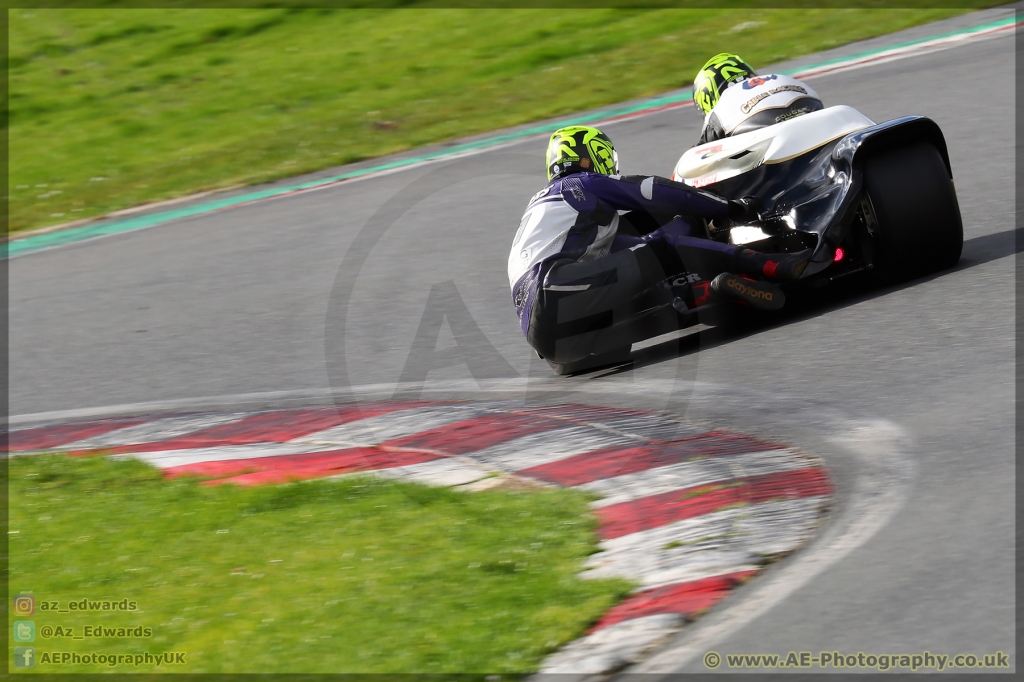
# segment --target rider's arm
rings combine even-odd
[[[725,132],[719,119],[716,113],[713,110],[709,115],[702,129],[702,132],[699,140],[698,145],[709,143],[725,137]]]
[[[730,202],[714,194],[658,176],[607,176],[596,174],[580,174],[587,189],[615,210],[639,210],[664,214],[694,215],[711,219],[726,217],[730,212]]]

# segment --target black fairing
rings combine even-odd
[[[810,247],[817,247],[804,277],[811,277],[827,269],[830,276],[852,268],[868,269],[871,265],[870,245],[851,244],[865,240],[867,235],[851,235],[851,225],[862,224],[856,219],[861,202],[862,186],[861,168],[865,157],[878,147],[890,148],[927,139],[939,150],[948,170],[950,166],[945,142],[938,125],[926,117],[908,116],[881,123],[844,136],[799,156],[781,162],[767,163],[740,175],[715,184],[707,189],[730,199],[751,195],[759,197],[766,207],[760,227],[772,237],[746,246],[761,251],[794,251]],[[833,265],[833,253],[841,244],[845,250],[852,248],[861,258]],[[712,235],[719,239],[728,239],[728,230],[716,232],[712,225]]]

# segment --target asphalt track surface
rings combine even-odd
[[[525,400],[606,403],[673,412],[698,422],[785,441],[824,457],[838,489],[834,514],[813,545],[741,589],[638,670],[704,672],[700,653],[785,653],[789,651],[1015,653],[1014,512],[1014,36],[1010,35],[811,81],[827,104],[850,104],[878,122],[910,113],[932,116],[946,134],[965,227],[964,257],[955,269],[897,287],[798,310],[773,323],[730,334],[709,330],[637,352],[631,369],[557,378],[525,346],[511,302],[504,268],[510,243],[527,199],[543,185],[543,139],[529,139],[503,149],[20,257],[10,261],[10,411],[11,415],[119,404],[262,392],[333,390],[339,400],[351,395],[518,396]],[[696,111],[684,108],[608,125],[626,171],[669,174],[678,156],[699,134]]]

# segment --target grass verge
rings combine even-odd
[[[362,477],[253,488],[203,485],[195,479],[164,480],[158,471],[137,461],[48,455],[10,459],[10,594],[32,593],[36,600],[35,672],[93,673],[111,669],[99,664],[50,666],[41,664],[44,651],[111,654],[185,652],[187,664],[158,668],[164,672],[355,673],[523,673],[535,670],[544,655],[574,637],[630,589],[624,581],[579,580],[576,573],[595,546],[594,522],[583,494],[565,489],[524,493],[495,490],[471,494]],[[43,626],[73,628],[73,636],[84,634],[86,627],[149,627],[152,635],[133,638],[42,638]],[[56,612],[41,609],[44,602],[57,601],[62,609],[80,599],[137,601],[137,612]],[[158,667],[118,665],[120,672],[153,672]]]
[[[579,9],[336,9],[116,9],[11,9],[10,14],[10,232],[59,223],[202,190],[269,180],[384,155],[434,142],[569,113],[685,86],[710,54],[737,51],[755,67],[958,14],[969,9]]]

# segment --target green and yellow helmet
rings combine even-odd
[[[717,103],[720,96],[729,84],[758,74],[736,54],[720,53],[709,60],[702,68],[695,78],[694,83],[693,99],[698,108],[706,117]]]
[[[595,128],[586,126],[570,126],[555,131],[549,141],[546,154],[548,181],[570,174],[581,172],[593,172],[609,175],[618,174],[618,159],[611,140],[601,131]]]

